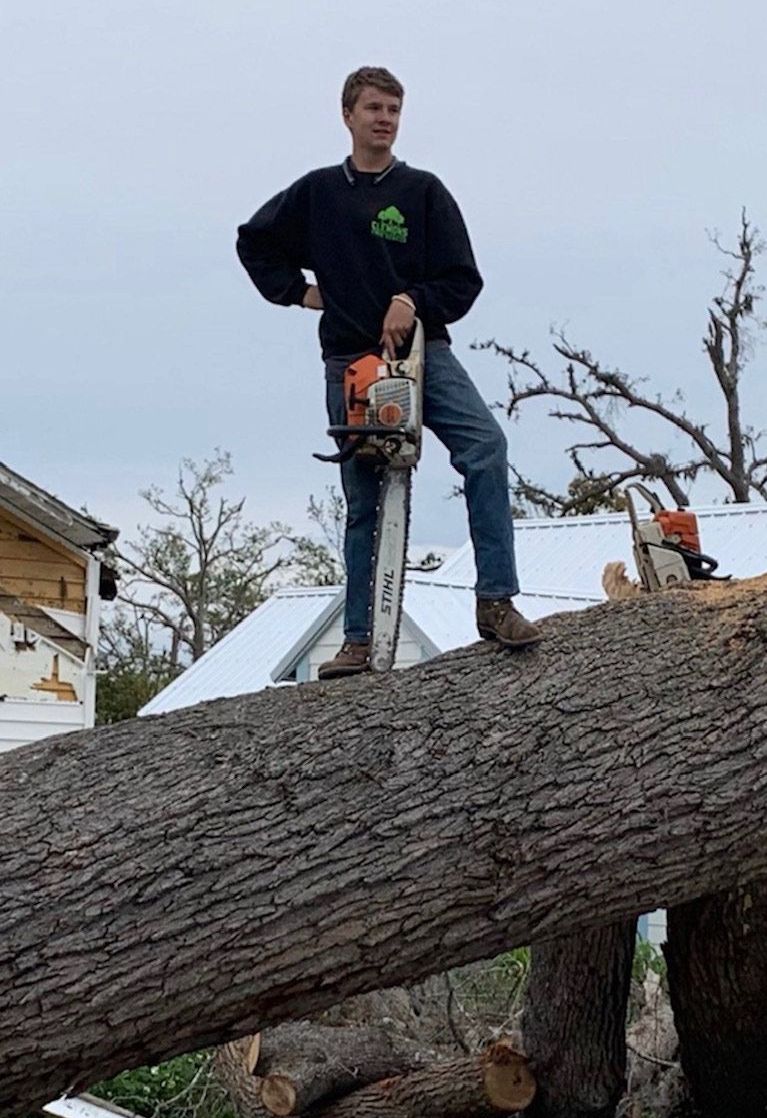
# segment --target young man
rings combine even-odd
[[[466,315],[482,286],[463,220],[454,200],[435,175],[408,167],[393,156],[404,92],[398,80],[384,68],[365,67],[348,76],[342,94],[343,119],[351,134],[352,154],[343,164],[312,171],[269,201],[239,231],[238,254],[257,289],[270,302],[322,311],[319,332],[326,372],[328,413],[332,425],[346,422],[342,380],[346,366],[362,353],[382,350],[390,355],[409,338],[416,314],[424,323],[426,342],[423,421],[449,449],[452,466],[462,475],[477,569],[477,623],[480,636],[516,648],[540,641],[540,630],[522,617],[510,600],[518,591],[508,487],[507,444],[500,427],[452,352],[446,325]],[[345,551],[347,578],[344,645],[333,661],[321,665],[320,679],[368,671],[370,587],[379,474],[353,458],[340,467],[347,508]],[[307,284],[302,268],[314,271],[317,285]]]

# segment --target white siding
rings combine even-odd
[[[322,632],[303,659],[298,674],[299,679],[307,678],[312,681],[317,679],[319,666],[326,661],[332,659],[340,648],[344,639],[343,616],[341,613],[329,628]],[[427,657],[421,645],[414,635],[406,617],[403,618],[395,663],[395,668],[405,668],[424,661]],[[304,675],[308,663],[308,676]]]
[[[0,753],[54,735],[85,728],[86,724],[85,706],[81,703],[37,701],[22,699],[6,698],[0,702]]]
[[[21,635],[23,627],[16,625],[4,614],[0,612],[0,694],[16,698],[28,698],[38,701],[58,702],[54,693],[41,690],[36,685],[52,677],[55,657],[58,664],[58,678],[63,683],[71,685],[78,700],[82,700],[85,681],[84,665],[27,629],[23,630],[24,640],[19,641],[14,638]]]

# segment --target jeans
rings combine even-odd
[[[438,340],[426,344],[423,411],[424,423],[449,450],[451,464],[462,477],[477,571],[476,594],[479,598],[496,599],[514,596],[519,591],[514,552],[513,526],[508,489],[507,441],[498,423],[447,342]],[[347,583],[344,627],[347,641],[365,642],[369,635],[370,588],[380,471],[353,457],[341,465],[342,486],[347,505],[345,552]],[[330,423],[338,425],[347,422],[342,380],[345,368],[354,357],[331,358],[326,362],[327,406]]]

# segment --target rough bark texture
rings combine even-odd
[[[381,1028],[369,1027],[335,1027],[309,1023],[296,1023],[278,1026],[261,1034],[261,1049],[253,1074],[258,1077],[259,1091],[256,1096],[256,1113],[263,1113],[264,1107],[269,1113],[283,1116],[303,1113],[320,1099],[344,1095],[364,1085],[420,1067],[437,1058],[434,1052]],[[243,1080],[247,1073],[244,1063],[245,1052],[241,1050],[241,1069],[228,1074],[228,1065],[219,1069],[219,1075],[237,1106],[238,1113],[245,1118],[251,1113],[252,1090],[242,1089]]]
[[[767,1112],[767,959],[765,955],[765,931],[767,927],[767,884],[760,882],[670,908],[668,915],[668,940],[665,951],[668,964],[669,988],[680,1044],[680,1059],[694,1097],[706,1118],[762,1118]]]
[[[765,584],[663,593],[548,619],[545,643],[527,653],[510,654],[487,644],[458,651],[406,672],[259,693],[31,745],[0,757],[0,1108],[6,1118],[27,1113],[66,1088],[315,1012],[354,993],[400,983],[504,950],[716,892],[767,874],[767,631]]]
[[[534,1070],[540,1089],[530,1113],[531,1118],[612,1118],[625,1088],[626,1057],[625,1024],[636,931],[635,918],[533,946],[524,1023],[525,1048],[534,1058]]]
[[[261,1079],[256,1073],[255,1064],[249,1057],[252,1037],[245,1037],[218,1047],[215,1052],[213,1063],[213,1070],[215,1077],[228,1094],[233,1107],[239,1118],[270,1118],[261,1101]]]
[[[518,1113],[530,1103],[535,1093],[535,1081],[523,1056],[501,1040],[481,1055],[456,1060],[404,1076],[371,1085],[327,1106],[311,1111],[311,1118],[494,1118],[500,1113]]]

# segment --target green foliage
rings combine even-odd
[[[667,975],[666,961],[662,953],[649,941],[638,935],[636,943],[632,967],[632,979],[639,984],[643,984],[649,972],[655,973],[665,982]]]
[[[96,696],[96,721],[98,725],[113,723],[136,716],[138,710],[174,678],[180,669],[172,660],[170,650],[158,651],[153,644],[153,633],[140,611],[127,604],[118,604],[102,626]]]
[[[518,947],[501,955],[495,960],[496,964],[506,976],[509,981],[520,983],[526,982],[530,967],[530,947]]]
[[[597,474],[592,471],[585,471],[568,482],[567,494],[572,504],[567,510],[559,514],[567,516],[588,515],[600,512],[620,512],[626,510],[626,499],[613,485],[610,476],[603,473]]]
[[[98,675],[96,697],[96,724],[101,725],[114,723],[134,717],[143,706],[174,678],[177,673],[153,671],[146,672],[140,668],[129,665],[119,665],[112,670],[104,670]]]
[[[211,1052],[202,1051],[181,1056],[162,1064],[124,1072],[110,1080],[95,1085],[90,1092],[97,1097],[107,1100],[146,1118],[237,1118],[225,1092],[211,1073]]]
[[[515,1027],[521,1009],[530,971],[530,948],[522,947],[507,952],[491,960],[452,970],[447,977],[451,997],[448,1006],[448,1016],[455,1022],[460,1019],[483,1038]]]
[[[213,458],[198,463],[186,458],[180,464],[175,487],[170,496],[156,484],[141,493],[157,523],[140,526],[137,540],[127,542],[118,555],[121,578],[120,601],[129,606],[148,632],[151,648],[168,649],[173,669],[197,658],[268,597],[277,584],[277,575],[291,566],[291,539],[288,527],[276,522],[263,527],[247,522],[244,515],[245,497],[233,500],[221,491],[233,473],[229,452],[217,450]]]

